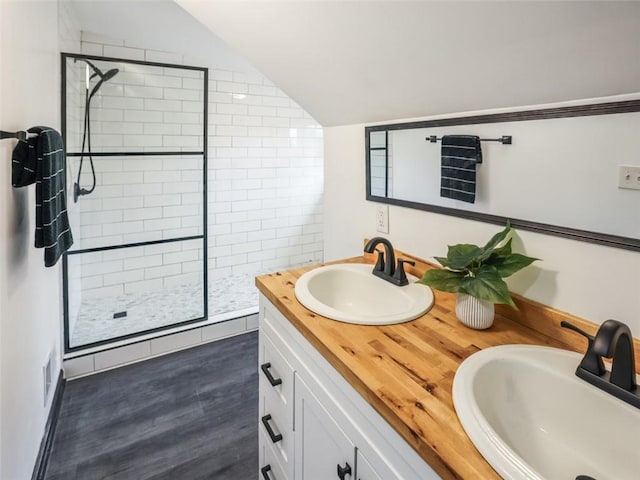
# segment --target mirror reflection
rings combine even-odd
[[[626,188],[625,177],[640,167],[636,143],[640,121],[640,101],[633,100],[624,102],[430,121],[367,127],[367,199],[500,224],[509,218],[516,227],[636,250],[640,249],[640,190]],[[475,166],[475,195],[467,201],[446,197],[441,191],[451,171],[442,169],[450,152],[444,152],[441,138],[448,135],[479,136],[483,161]],[[497,141],[505,136],[512,136],[512,143]]]

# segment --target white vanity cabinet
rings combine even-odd
[[[296,427],[295,438],[295,479],[330,479],[353,480],[355,471],[355,446],[301,378],[296,373],[295,384],[295,423]]]
[[[390,426],[269,301],[264,295],[260,295],[259,380],[260,394],[259,421],[259,480],[435,480],[440,478]]]

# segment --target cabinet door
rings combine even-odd
[[[294,479],[299,480],[354,480],[355,456],[355,448],[353,444],[299,376],[295,374],[295,466]]]
[[[382,480],[382,479],[362,454],[362,453],[359,449],[357,452],[357,480]]]

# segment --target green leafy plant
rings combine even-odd
[[[418,282],[428,285],[438,290],[453,293],[465,293],[481,300],[508,305],[517,310],[517,308],[509,293],[507,284],[501,279],[509,276],[527,266],[538,259],[512,252],[512,239],[507,237],[512,230],[508,222],[506,228],[492,237],[484,247],[471,244],[459,244],[448,247],[447,257],[434,257],[445,269],[432,269],[426,272]]]

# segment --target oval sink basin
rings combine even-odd
[[[368,325],[382,325],[406,322],[421,316],[431,308],[434,299],[432,291],[425,285],[414,283],[417,278],[407,274],[410,284],[400,287],[392,284],[377,277],[372,274],[373,266],[368,264],[337,264],[317,268],[302,275],[295,284],[295,294],[298,301],[311,311],[328,318],[349,323]]]
[[[509,345],[485,349],[470,356],[461,364],[453,379],[453,402],[461,423],[472,442],[493,468],[505,479],[549,480],[562,479],[572,480],[583,474],[597,480],[637,480],[640,476],[640,410],[610,395],[575,376],[574,372],[582,358],[581,354],[548,347],[520,345]]]

